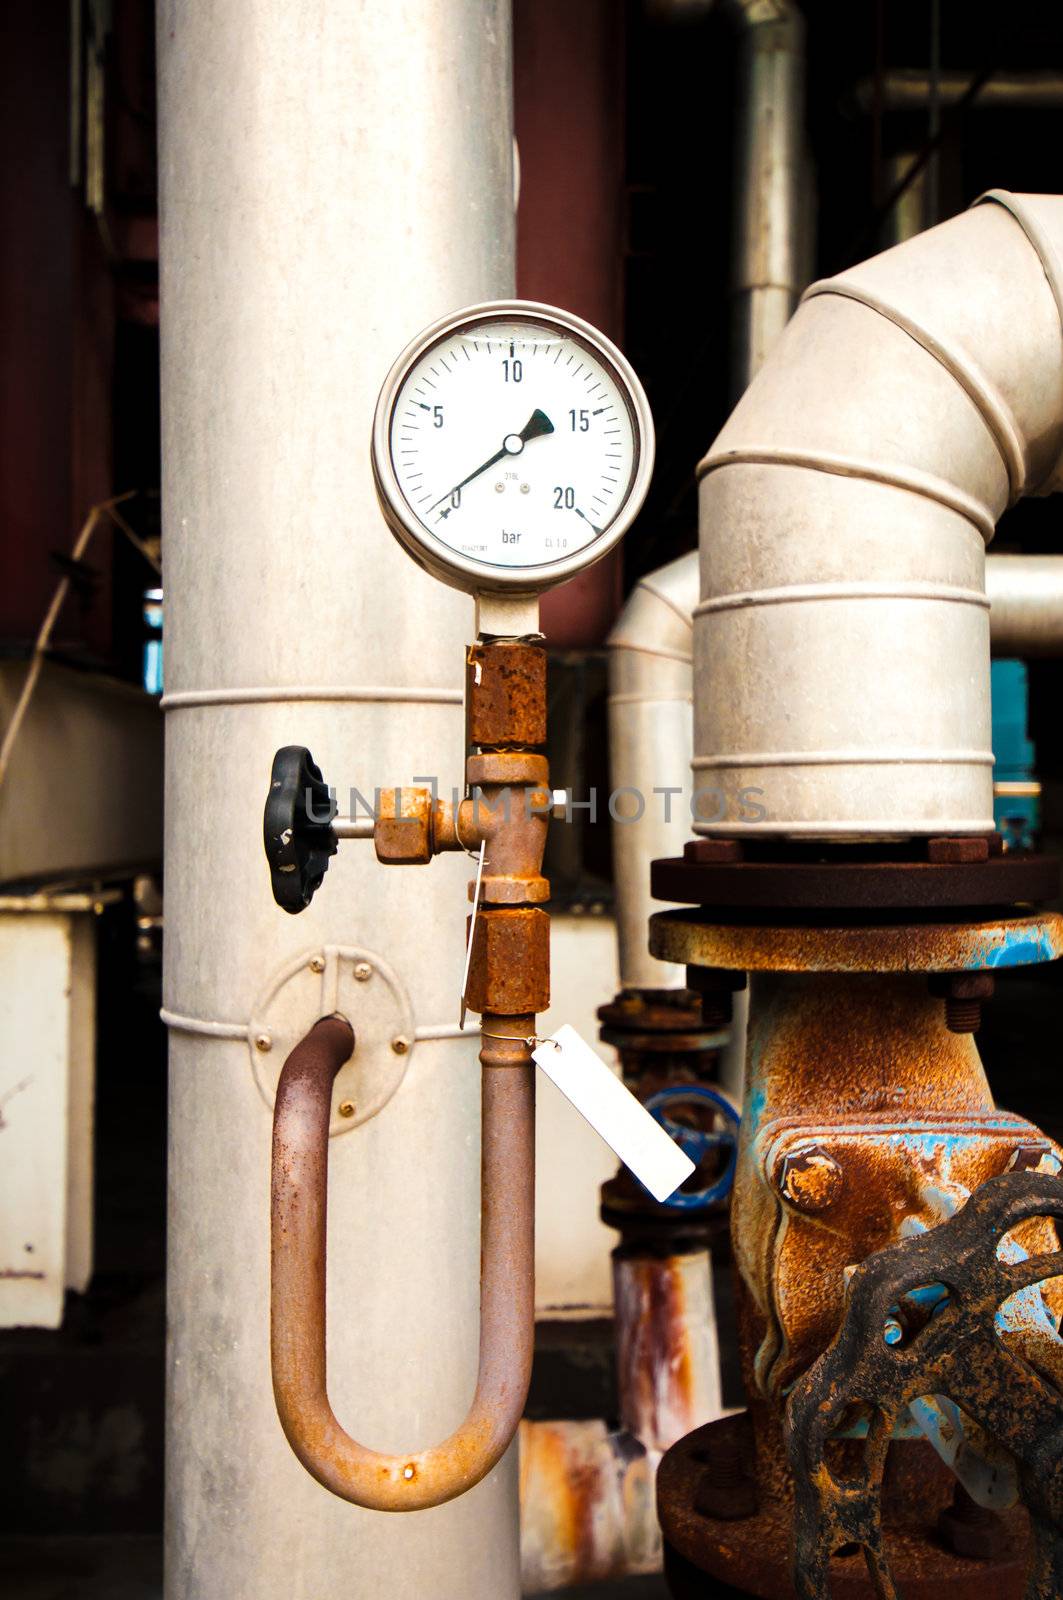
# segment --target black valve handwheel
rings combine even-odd
[[[276,752],[263,819],[264,848],[270,869],[272,890],[276,903],[292,915],[305,910],[322,881],[330,858],[337,850],[337,840],[331,824],[334,810],[329,788],[307,747],[287,745]]]

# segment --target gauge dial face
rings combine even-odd
[[[632,371],[607,340],[573,317],[516,304],[497,308],[476,308],[423,337],[385,388],[386,416],[378,415],[373,459],[381,498],[395,532],[440,576],[469,588],[479,576],[489,588],[544,587],[597,558],[619,538],[642,502],[652,456],[652,431],[645,399]],[[388,471],[382,475],[378,459],[384,429]]]

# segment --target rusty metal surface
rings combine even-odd
[[[620,1249],[612,1255],[619,1401],[622,1426],[654,1451],[664,1451],[683,1435],[720,1415],[721,1393],[710,1253],[705,1247],[683,1254],[657,1255]]]
[[[745,908],[757,910],[769,921],[771,913],[786,915],[809,910],[868,912],[930,910],[957,912],[962,909],[1049,901],[1059,895],[1059,861],[1053,857],[1014,853],[977,860],[952,859],[916,860],[694,860],[679,858],[654,861],[651,871],[651,891],[657,899],[716,908]]]
[[[665,1453],[658,1471],[658,1512],[666,1545],[665,1569],[675,1599],[705,1600],[716,1591],[713,1579],[758,1600],[797,1600],[792,1575],[793,1495],[771,1483],[771,1492],[756,1494],[748,1413],[741,1413],[694,1431]],[[1022,1600],[1028,1531],[1027,1515],[1020,1507],[1005,1516],[1003,1552],[988,1560],[963,1557],[946,1548],[938,1534],[938,1518],[953,1496],[946,1470],[924,1443],[905,1441],[894,1447],[887,1468],[887,1517],[883,1541],[904,1600]],[[859,1550],[834,1556],[829,1563],[832,1600],[871,1600],[874,1592]]]
[[[373,833],[376,856],[381,863],[393,865],[427,864],[433,856],[433,804],[431,791],[417,787],[399,787],[382,790]]]
[[[468,742],[483,749],[500,749],[543,745],[547,734],[546,703],[546,653],[542,646],[513,641],[479,642],[469,649],[467,657],[467,692]]]
[[[680,1257],[614,1256],[618,1373],[621,1414],[619,1430],[610,1431],[604,1421],[522,1423],[520,1472],[522,1577],[526,1591],[538,1592],[660,1569],[661,1542],[653,1489],[662,1447],[719,1413],[719,1369],[712,1315],[711,1263],[705,1249]]]
[[[469,756],[466,765],[466,777],[472,793],[459,809],[458,830],[467,848],[482,841],[486,847],[481,893],[484,904],[520,905],[547,901],[550,887],[541,870],[552,803],[546,757],[523,751],[507,751]]]
[[[718,1052],[728,1041],[729,1035],[725,1029],[704,1027],[699,996],[689,990],[678,989],[661,991],[624,990],[614,1000],[598,1008],[597,1016],[601,1025],[600,1038],[620,1050],[625,1079],[629,1082],[640,1076],[645,1058],[690,1056],[710,1066],[715,1065]]]
[[[775,1396],[817,1357],[835,1333],[844,1308],[847,1271],[856,1263],[894,1241],[904,1228],[933,1227],[957,1209],[982,1182],[1005,1171],[1021,1150],[1048,1144],[1033,1125],[997,1110],[973,1038],[946,1029],[942,1007],[920,975],[919,974],[755,973],[751,988],[748,1077],[732,1206],[734,1255],[748,1294],[749,1393]],[[806,1210],[785,1187],[788,1161],[817,1149],[841,1171],[818,1191],[829,1203],[817,1211]]]
[[[735,968],[748,971],[832,972],[944,972],[952,970],[998,970],[1057,959],[1063,952],[1063,916],[1053,912],[960,923],[944,922],[833,926],[723,924],[680,911],[656,913],[650,921],[650,950],[660,959],[710,967]]]
[[[887,1114],[808,1123],[776,1121],[763,1129],[754,1152],[767,1184],[781,1199],[768,1265],[770,1306],[778,1344],[762,1350],[757,1371],[763,1386],[777,1396],[816,1358],[834,1335],[845,1312],[848,1276],[853,1265],[900,1238],[902,1230],[932,1229],[963,1204],[982,1183],[1007,1171],[1016,1154],[1037,1140],[1038,1130],[1021,1118],[995,1112],[980,1114],[932,1115],[901,1121]]]
[[[699,996],[691,990],[660,991],[622,990],[613,1000],[597,1009],[601,1039],[618,1050],[623,1077],[644,1098],[664,1086],[682,1082],[705,1081],[715,1076],[720,1050],[729,1042],[729,1032],[723,1027],[705,1025]]]
[[[610,1431],[604,1421],[558,1421],[520,1423],[521,1570],[525,1593],[537,1593],[657,1571],[661,1562],[661,1536],[656,1514],[654,1488],[657,1457],[627,1431]]]
[[[509,1015],[545,1011],[549,1004],[549,918],[547,913],[535,907],[494,908],[486,907],[476,916],[466,992],[468,1008],[481,1014],[491,1012]]]
[[[1013,1172],[984,1183],[959,1213],[930,1232],[893,1245],[864,1261],[852,1275],[844,1320],[829,1348],[794,1386],[787,1405],[787,1447],[796,1490],[794,1581],[799,1600],[828,1600],[832,1593],[831,1552],[853,1542],[862,1548],[877,1600],[898,1600],[900,1592],[883,1537],[881,1491],[889,1441],[898,1418],[909,1403],[927,1395],[947,1396],[1015,1459],[1034,1534],[1024,1600],[1056,1600],[1063,1591],[1063,1393],[999,1335],[999,1309],[1016,1294],[1063,1272],[1063,1256],[1056,1245],[1038,1256],[1002,1259],[1001,1242],[1020,1225],[1035,1219],[1063,1220],[1063,1180],[1044,1173]],[[889,1344],[882,1335],[893,1308],[916,1289],[943,1284],[948,1296],[911,1336]],[[865,1409],[870,1419],[862,1461],[841,1471],[829,1455],[829,1444],[856,1406]]]
[[[274,1116],[271,1218],[271,1359],[277,1412],[292,1449],[311,1475],[339,1497],[376,1510],[409,1511],[441,1504],[475,1485],[499,1460],[518,1426],[530,1378],[534,1325],[533,1266],[534,1176],[534,1070],[524,1036],[535,1032],[533,1016],[483,1017],[483,1032],[511,1037],[483,1039],[480,1358],[475,1394],[465,1422],[443,1443],[403,1455],[387,1455],[364,1448],[346,1433],[332,1411],[326,1389],[326,1218],[329,1114],[333,1079],[355,1045],[351,1027],[342,1017],[319,1021],[288,1058],[279,1082]]]

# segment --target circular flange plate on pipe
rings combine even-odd
[[[887,911],[938,910],[961,914],[964,908],[1050,901],[1059,892],[1059,863],[1055,857],[1011,853],[976,862],[939,862],[911,860],[742,860],[731,862],[700,862],[681,858],[656,860],[651,867],[651,889],[655,898],[705,907],[755,910],[766,921],[765,913],[778,913],[781,918],[802,911],[834,911],[864,914]]]
[[[919,972],[996,971],[1054,960],[1063,954],[1063,916],[1052,913],[968,923],[907,923],[854,926],[722,925],[697,914],[679,911],[654,914],[650,923],[650,950],[659,959],[699,966],[744,971],[875,972]]]
[[[376,953],[349,946],[328,945],[306,951],[280,971],[256,1002],[247,1031],[255,1082],[267,1106],[272,1110],[279,1076],[288,1054],[318,1019],[338,1011],[351,1023],[355,1034],[355,1052],[337,1075],[333,1091],[330,1136],[346,1132],[372,1118],[387,1104],[403,1080],[415,1042],[413,1013],[408,995],[394,971]]]

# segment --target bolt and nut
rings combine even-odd
[[[267,1052],[271,1050],[272,1046],[272,1039],[269,1033],[263,1032],[256,1035],[254,1043],[257,1050],[263,1052]]]
[[[732,1428],[720,1429],[717,1425],[717,1431],[710,1434],[705,1445],[693,1452],[692,1459],[702,1464],[704,1468],[694,1492],[694,1508],[701,1516],[722,1521],[737,1521],[755,1516],[758,1509],[757,1485],[752,1469],[752,1440]]]
[[[364,961],[360,961],[354,964],[353,972],[354,978],[358,981],[363,982],[368,980],[372,974],[372,968],[369,962]]]
[[[778,1171],[778,1186],[785,1199],[798,1210],[814,1213],[828,1208],[839,1195],[844,1179],[843,1170],[837,1161],[821,1147],[812,1145],[785,1154]]]
[[[341,1101],[338,1107],[338,1112],[341,1117],[346,1118],[352,1117],[355,1113],[356,1107],[354,1102],[348,1099]]]
[[[962,1485],[957,1482],[952,1505],[941,1513],[938,1524],[938,1532],[943,1541],[955,1554],[974,1560],[998,1560],[1006,1553],[1008,1546],[1008,1527],[1001,1515],[976,1503]]]
[[[319,955],[315,955],[310,960],[309,964],[310,970],[316,973],[322,973],[325,969],[325,960],[323,956]]]
[[[995,984],[994,976],[986,971],[935,975],[929,981],[930,992],[945,1000],[945,1023],[949,1031],[957,1034],[974,1033],[980,1028],[983,1002],[993,996]]]
[[[410,1042],[407,1037],[400,1035],[394,1038],[391,1043],[391,1047],[394,1053],[401,1055],[408,1053],[410,1048]]]

